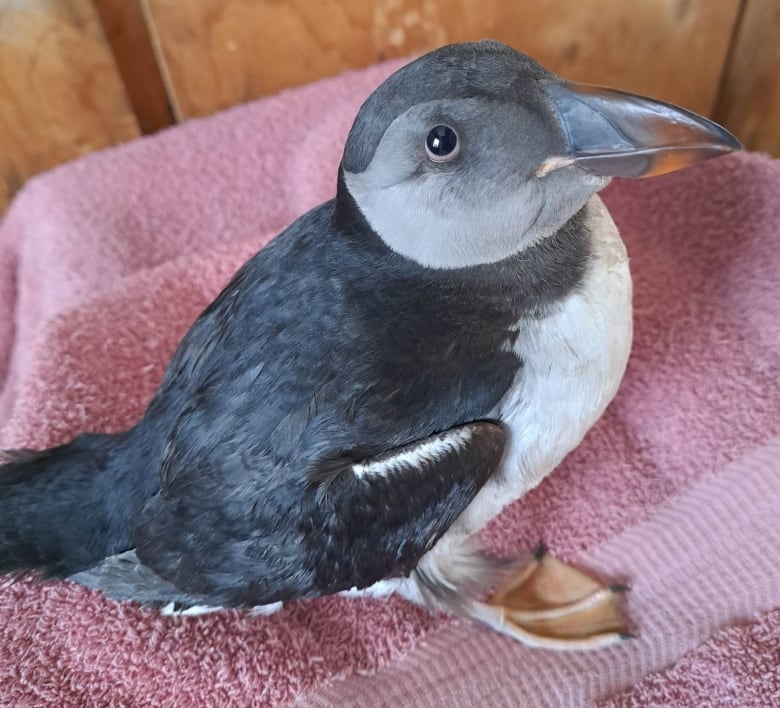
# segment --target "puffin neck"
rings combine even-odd
[[[452,269],[428,268],[390,249],[367,221],[345,184],[343,170],[340,166],[333,216],[333,226],[355,257],[351,259],[355,272],[368,271],[363,274],[373,279],[379,276],[378,266],[381,262],[381,277],[384,282],[393,281],[400,285],[416,283],[416,290],[421,287],[444,296],[467,293],[475,299],[505,298],[507,306],[516,314],[523,311],[540,316],[552,305],[563,299],[582,284],[591,254],[591,234],[587,223],[588,209],[587,203],[555,232],[522,251],[497,262]]]

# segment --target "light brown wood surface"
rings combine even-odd
[[[423,52],[445,43],[493,37],[519,48],[568,78],[644,92],[708,114],[712,109],[740,4],[739,0],[643,0],[639,3],[610,0],[383,0],[187,0],[146,0],[166,66],[174,101],[182,118],[206,114],[237,103],[381,59]]]
[[[28,177],[61,162],[138,135],[138,126],[128,103],[109,48],[102,33],[94,8],[88,0],[0,0],[0,210]]]
[[[767,152],[780,158],[780,0],[747,0],[732,50],[714,117],[734,132],[749,149]]]
[[[189,0],[145,0],[161,51],[176,116],[183,118],[204,115],[240,102],[359,66],[366,66],[375,60],[373,45],[373,24],[374,10],[372,0]]]
[[[113,53],[131,105],[143,133],[153,133],[171,124],[175,121],[168,101],[167,92],[156,58],[141,3],[137,0],[92,0]]]
[[[677,103],[707,115],[712,109],[740,4],[739,0],[643,0],[639,1],[591,0],[542,0],[507,2],[503,0],[378,0],[378,18],[380,53],[389,56],[400,56],[433,48],[444,42],[467,41],[487,37],[498,39],[532,56],[549,68],[571,80],[602,84],[646,94]]]

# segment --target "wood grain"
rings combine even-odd
[[[747,0],[736,36],[715,111],[714,118],[733,131],[748,149],[766,152],[780,158],[780,2],[776,0]]]
[[[399,56],[426,51],[446,42],[469,41],[486,37],[498,39],[532,56],[552,70],[572,80],[601,84],[647,94],[680,104],[705,114],[712,110],[720,78],[740,4],[739,0],[643,0],[639,2],[616,2],[612,0],[522,0],[511,2],[504,0],[377,0],[378,49],[384,56]]]
[[[131,105],[143,133],[151,133],[170,125],[175,121],[168,100],[165,85],[158,66],[140,0],[92,0],[111,48]]]
[[[207,114],[249,99],[301,84],[354,67],[368,65],[376,59],[373,44],[373,6],[371,0],[211,0],[145,0],[169,78],[172,102],[179,117],[185,118]]]
[[[0,211],[28,177],[61,162],[138,135],[138,126],[126,98],[123,87],[93,7],[88,0],[0,0],[0,185]]]
[[[705,113],[711,112],[741,0],[645,0],[636,3],[607,0],[353,0],[187,0],[146,0],[170,80],[169,89],[182,117],[206,114],[242,101],[386,58],[421,53],[444,43],[494,37],[524,51],[570,79],[610,85],[663,98]]]

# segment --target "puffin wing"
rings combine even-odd
[[[205,455],[198,473],[166,475],[164,462],[161,492],[148,501],[134,534],[139,561],[178,590],[215,606],[248,607],[366,587],[384,579],[408,575],[469,504],[501,463],[505,439],[504,427],[494,422],[476,420],[366,458],[353,450],[315,462],[301,478],[280,466],[274,474],[272,454],[217,456],[220,466],[214,469]]]
[[[359,462],[320,465],[310,476],[318,512],[312,519],[311,533],[316,534],[322,548],[321,565],[318,574],[318,588],[327,592],[366,587],[379,580],[392,577],[407,576],[472,501],[484,484],[499,467],[504,449],[505,431],[498,423],[479,421],[462,425]]]

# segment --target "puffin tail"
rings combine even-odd
[[[129,546],[131,524],[139,499],[125,464],[127,433],[113,435],[85,434],[64,445],[39,452],[25,451],[0,452],[0,574],[32,572],[44,578],[64,578],[99,563],[103,558]]]

